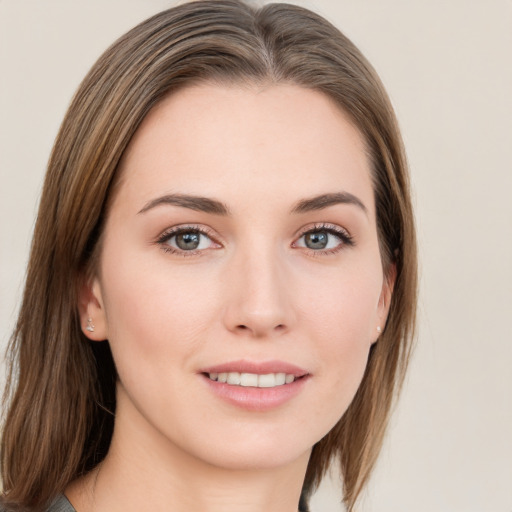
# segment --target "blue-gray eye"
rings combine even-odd
[[[353,245],[349,234],[339,233],[333,229],[325,229],[314,229],[303,234],[294,245],[297,247],[303,247],[315,251],[328,250],[335,250],[342,247],[344,245]]]
[[[182,251],[191,251],[207,249],[212,246],[212,241],[209,236],[197,230],[184,230],[166,237],[161,241],[172,248]]]
[[[186,232],[175,235],[176,245],[179,248],[183,250],[194,250],[198,248],[200,244],[200,237],[201,237],[200,233],[194,232]]]
[[[324,249],[327,247],[329,240],[329,233],[322,231],[315,232],[311,232],[304,235],[304,242],[306,247],[317,250],[320,249]]]

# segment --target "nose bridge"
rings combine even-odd
[[[278,249],[275,245],[267,240],[263,243],[252,243],[247,250],[240,250],[235,256],[227,285],[229,289],[226,294],[229,297],[226,314],[227,327],[232,331],[249,333],[254,336],[261,337],[287,330],[293,322],[293,313],[286,283],[286,270]]]

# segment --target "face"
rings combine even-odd
[[[336,424],[350,403],[363,376],[369,351],[385,321],[390,291],[384,279],[379,251],[372,186],[363,140],[346,115],[323,94],[295,86],[281,85],[262,89],[203,85],[187,88],[167,98],[148,115],[128,148],[120,167],[121,179],[107,219],[99,267],[82,306],[83,327],[91,316],[96,331],[83,331],[92,339],[109,339],[119,376],[116,427],[135,441],[224,468],[263,467],[288,463],[304,456]]]

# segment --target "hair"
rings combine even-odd
[[[350,512],[368,480],[380,450],[390,410],[403,381],[414,333],[417,284],[416,242],[405,153],[393,109],[376,72],[351,41],[325,19],[301,7],[285,4],[271,4],[257,8],[237,0],[202,0],[178,6],[155,15],[125,34],[99,58],[79,87],[66,114],[51,153],[34,232],[24,294],[18,319],[8,347],[9,372],[4,401],[7,410],[1,446],[1,468],[4,506],[39,510],[65,489],[70,482],[94,468],[107,454],[114,425],[116,373],[108,342],[91,342],[82,334],[78,312],[78,293],[83,280],[94,273],[103,229],[121,157],[147,113],[166,96],[183,87],[203,82],[226,84],[292,84],[321,92],[333,100],[350,118],[364,138],[371,165],[381,257],[386,279],[396,275],[386,328],[370,351],[364,378],[350,406],[334,428],[313,447],[303,486],[303,500],[311,495],[334,460],[339,463],[343,480],[343,499]]]

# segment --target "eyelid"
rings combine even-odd
[[[339,225],[327,222],[314,222],[316,223],[309,224],[299,229],[296,234],[296,239],[310,232],[319,231],[331,231],[347,237],[348,238],[352,238],[352,236],[347,229]]]

